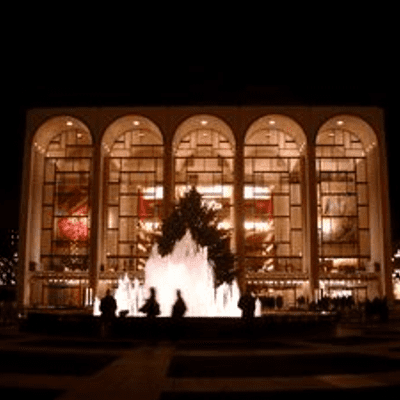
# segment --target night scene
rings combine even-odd
[[[323,73],[296,79],[294,85],[266,78],[262,68],[195,63],[172,64],[160,70],[147,58],[147,66],[131,65],[132,80],[115,67],[94,74],[80,65],[61,64],[54,58],[52,68],[44,62],[18,80],[5,84],[9,101],[3,112],[0,205],[0,398],[36,396],[40,399],[144,399],[165,400],[298,398],[302,393],[310,399],[354,398],[368,393],[397,399],[400,379],[400,198],[397,181],[400,170],[392,82],[381,72],[367,82],[323,81]]]

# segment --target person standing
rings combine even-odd
[[[245,293],[241,296],[238,303],[238,307],[242,310],[242,318],[245,322],[249,322],[253,320],[254,316],[255,308],[255,304],[256,300],[253,296],[251,292],[249,287],[247,286]]]
[[[156,299],[156,291],[154,287],[150,287],[150,297],[146,301],[144,305],[139,309],[139,311],[146,314],[147,321],[148,335],[151,345],[155,345],[157,342],[156,332],[157,328],[155,320],[160,313],[160,309],[159,304]]]
[[[172,311],[172,318],[175,320],[181,320],[187,310],[187,308],[181,294],[181,292],[179,289],[176,291],[177,295],[177,299],[173,306]]]
[[[177,298],[172,308],[172,313],[171,318],[172,322],[171,326],[172,330],[171,335],[172,333],[172,340],[177,340],[182,335],[184,327],[183,324],[183,317],[187,310],[187,307],[182,297],[180,289],[176,290]]]
[[[156,291],[154,287],[150,287],[150,296],[146,301],[144,305],[139,309],[139,311],[146,314],[148,319],[153,319],[160,314],[160,309],[159,304],[156,299]]]
[[[107,288],[106,296],[102,299],[100,304],[101,318],[101,337],[105,338],[110,336],[112,332],[112,329],[115,317],[115,313],[117,308],[117,304],[115,299],[111,294],[111,290]]]

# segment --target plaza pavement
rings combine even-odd
[[[27,396],[38,390],[56,390],[47,397],[63,400],[148,399],[172,400],[217,399],[261,399],[288,398],[301,393],[307,395],[308,399],[319,398],[353,398],[358,395],[375,393],[389,399],[398,398],[400,385],[400,367],[394,369],[370,368],[367,373],[343,373],[323,374],[315,364],[315,374],[280,376],[273,374],[266,376],[224,376],[224,372],[216,376],[207,376],[207,370],[198,376],[186,372],[183,363],[183,374],[173,374],[169,369],[172,361],[190,359],[195,365],[197,360],[213,357],[220,361],[253,359],[258,356],[267,357],[276,356],[277,361],[281,357],[317,355],[322,360],[331,355],[342,354],[386,357],[386,360],[398,360],[400,366],[400,320],[390,320],[386,323],[373,325],[341,324],[336,331],[336,343],[319,341],[309,337],[296,337],[295,331],[292,337],[270,337],[251,344],[242,340],[224,341],[219,344],[184,341],[173,342],[166,340],[155,343],[144,341],[132,341],[132,346],[105,346],[66,346],[68,338],[57,338],[19,332],[16,327],[0,328],[0,352],[15,351],[21,355],[27,352],[43,355],[51,354],[85,356],[106,354],[116,356],[115,360],[91,375],[58,375],[38,373],[7,372],[7,366],[3,367],[0,376],[0,398],[6,399],[21,391]],[[355,338],[354,344],[345,343],[346,337]],[[54,340],[59,340],[60,346],[54,345]],[[42,394],[41,400],[48,399]]]

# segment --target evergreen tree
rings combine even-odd
[[[208,248],[208,261],[213,268],[215,287],[217,287],[224,282],[231,284],[236,275],[235,268],[235,258],[230,249],[229,242],[228,232],[222,229],[218,229],[217,225],[219,221],[217,211],[203,204],[201,196],[193,186],[192,189],[181,198],[174,210],[167,219],[163,221],[162,230],[162,234],[158,239],[158,251],[161,256],[165,256],[172,253],[176,242],[182,239],[188,228],[194,240],[199,246]]]

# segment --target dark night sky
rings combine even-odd
[[[400,211],[397,206],[400,200],[400,191],[397,186],[397,175],[400,170],[400,157],[395,153],[399,143],[398,134],[394,120],[398,107],[398,100],[393,96],[398,80],[394,80],[380,63],[365,63],[365,58],[354,55],[349,59],[327,64],[319,60],[320,68],[301,66],[302,60],[295,57],[242,62],[233,53],[216,56],[205,53],[200,48],[197,57],[179,58],[168,49],[150,56],[132,49],[130,58],[126,58],[126,54],[116,52],[108,63],[103,62],[107,57],[92,57],[90,51],[79,54],[64,49],[44,58],[36,49],[18,55],[8,67],[9,71],[3,81],[3,96],[7,106],[3,109],[2,152],[0,171],[1,177],[0,200],[0,228],[18,227],[19,199],[21,180],[21,171],[26,109],[33,107],[78,106],[214,105],[341,105],[379,106],[385,110],[389,165],[390,192],[393,239],[400,240]],[[17,68],[22,58],[29,61],[25,68]]]

